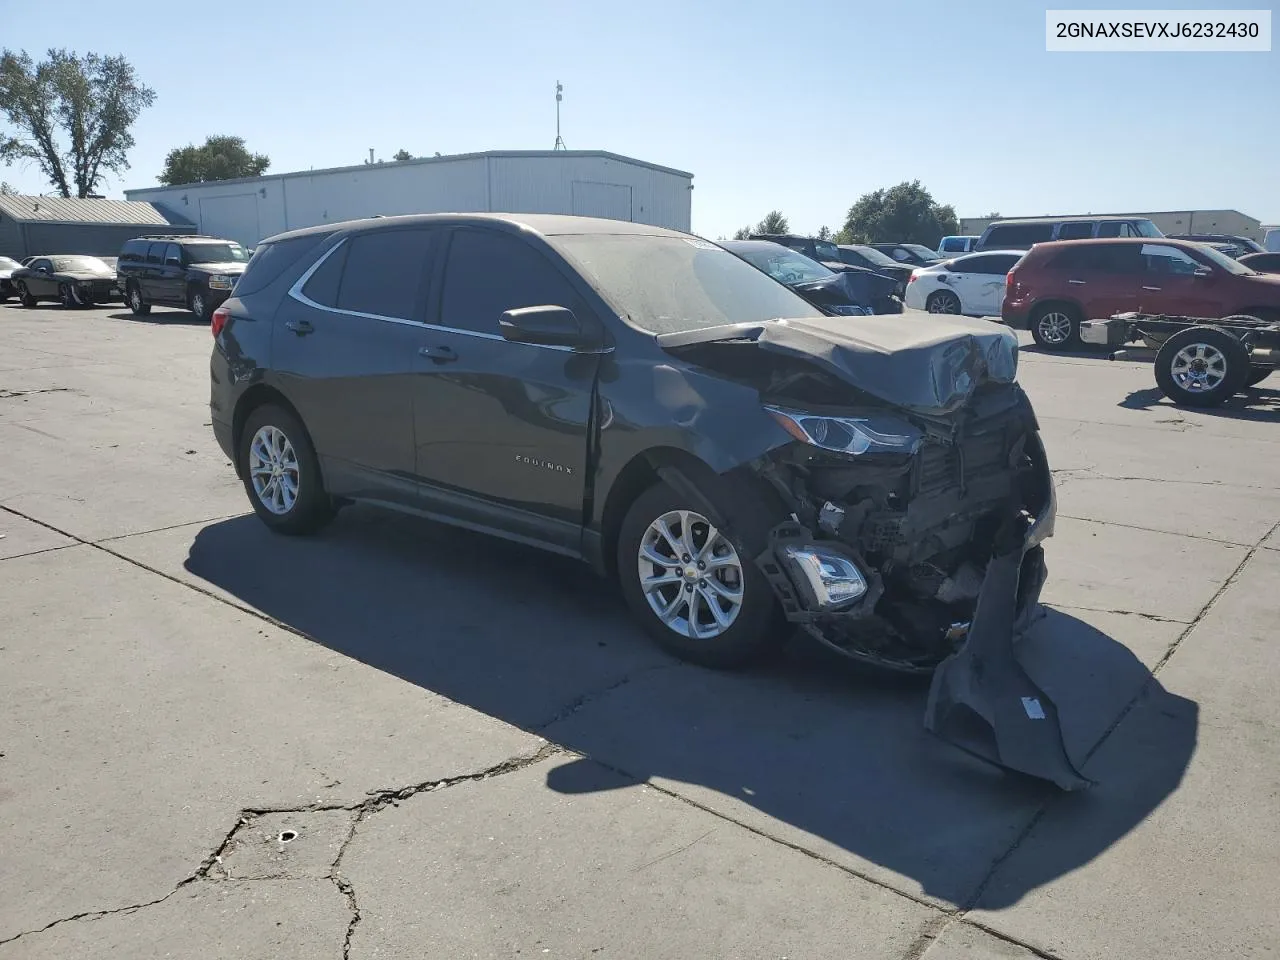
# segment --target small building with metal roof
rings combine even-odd
[[[58,254],[83,254],[97,256],[117,256],[125,241],[141,235],[157,233],[191,233],[196,230],[193,224],[148,202],[0,194],[0,254],[19,260],[30,256]]]

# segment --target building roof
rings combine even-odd
[[[386,168],[445,163],[475,159],[498,158],[596,158],[609,159],[682,177],[692,179],[692,173],[605,151],[591,150],[536,150],[532,151],[488,151],[433,157],[424,157],[403,161],[383,161],[371,165],[367,163],[346,166],[308,170],[216,181],[208,181],[128,189],[124,191],[126,196],[160,190],[170,190],[214,184],[259,183],[290,178],[316,176],[336,173],[366,171]]]
[[[149,202],[14,195],[0,195],[0,216],[23,222],[97,223],[119,225],[187,225],[186,221],[174,215],[165,213]]]

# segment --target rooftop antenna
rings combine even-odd
[[[563,99],[562,94],[563,86],[558,80],[556,86],[556,139],[552,150],[568,150],[560,134],[560,105]]]

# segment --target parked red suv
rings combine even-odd
[[[1247,314],[1268,320],[1280,320],[1280,276],[1259,274],[1211,247],[1199,243],[1161,238],[1059,241],[1035,244],[1007,276],[1001,318],[1011,327],[1030,330],[1036,342],[1044,348],[1058,350],[1078,344],[1081,320],[1107,318],[1119,313],[1136,312],[1218,318],[1235,314]]]

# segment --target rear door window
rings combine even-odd
[[[495,231],[460,229],[453,234],[445,270],[440,323],[451,328],[499,336],[499,317],[507,310],[524,307],[553,305],[566,307],[577,312],[584,309],[570,282],[548,258],[520,238]]]
[[[337,297],[337,305],[340,309],[392,319],[415,319],[421,312],[418,306],[420,293],[425,293],[429,250],[434,231],[423,229],[383,230],[358,234],[347,241],[348,250]]]
[[[1052,239],[1054,225],[1050,223],[1033,223],[1031,224],[1011,224],[991,227],[983,246],[989,248],[1006,246],[1015,247],[1028,247],[1036,243],[1045,242]]]
[[[1116,221],[1105,221],[1099,224],[1098,237],[1115,238],[1134,237],[1138,235],[1128,222]]]
[[[957,262],[950,268],[958,272],[995,275],[1006,275],[1019,258],[1015,256],[1006,254],[992,254],[971,257]]]
[[[163,263],[164,257],[164,252],[166,244],[162,242],[152,242],[149,247],[147,255],[147,263],[158,265]]]

